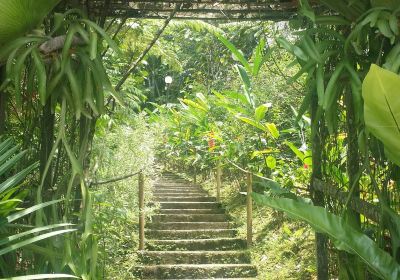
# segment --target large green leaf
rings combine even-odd
[[[387,253],[378,247],[376,243],[367,236],[346,223],[344,219],[329,212],[324,208],[285,198],[275,198],[264,195],[253,193],[254,198],[257,203],[269,206],[275,209],[283,211],[293,217],[304,221],[311,225],[316,231],[327,234],[332,238],[339,249],[355,254],[373,270],[377,273],[384,279],[397,280],[400,276],[400,265]]]
[[[400,147],[399,143],[400,135],[400,76],[373,64],[364,81],[362,87],[362,93],[364,100],[364,105],[365,123],[369,131],[384,144],[386,154],[391,161],[400,166]]]
[[[0,0],[0,45],[27,33],[39,25],[47,14],[52,10],[59,1],[60,0]]]

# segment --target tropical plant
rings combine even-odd
[[[27,224],[24,220],[22,223],[14,223],[22,220],[32,213],[60,202],[60,200],[56,200],[34,205],[22,210],[24,200],[29,192],[29,189],[25,187],[23,183],[26,177],[34,170],[38,168],[38,162],[34,163],[13,175],[9,175],[11,170],[22,163],[28,151],[18,152],[19,147],[13,143],[13,139],[9,138],[4,140],[0,143],[0,176],[6,179],[0,183],[0,218],[2,221],[2,229],[0,235],[0,269],[2,277],[12,277],[19,273],[17,268],[27,261],[26,265],[32,265],[29,259],[26,259],[30,252],[48,255],[46,248],[39,245],[43,240],[76,231],[73,224],[69,223],[50,224],[43,226],[35,226]],[[20,277],[20,279],[38,279],[61,278],[74,278],[73,276],[65,274],[42,274],[36,275]]]
[[[383,69],[376,65],[372,65],[363,83],[364,114],[366,126],[370,132],[384,144],[385,148],[385,152],[387,156],[391,161],[400,166],[400,147],[398,144],[398,139],[400,139],[400,118],[399,114],[400,110],[400,96],[397,90],[400,85],[400,76],[390,71]]]
[[[322,207],[314,206],[301,200],[293,194],[280,188],[275,183],[270,191],[280,195],[274,197],[271,195],[254,193],[253,196],[257,203],[271,207],[277,210],[283,211],[293,218],[303,220],[312,226],[314,230],[328,235],[333,241],[337,249],[346,251],[351,254],[355,254],[370,267],[370,269],[384,279],[398,279],[400,274],[400,266],[395,259],[382,249],[371,239],[352,225],[343,217],[337,216],[331,213],[326,209]],[[264,186],[270,187],[271,184],[264,184]]]
[[[0,27],[0,46],[26,34],[30,32],[35,28],[42,24],[43,20],[47,15],[56,5],[61,0],[41,0],[37,1],[31,0],[19,0],[13,1],[1,0],[0,3],[1,16]]]
[[[70,234],[68,239],[47,243],[42,255],[35,253],[34,260],[37,265],[31,271],[51,273],[57,271],[72,273],[85,279],[97,279],[97,238],[92,232],[92,198],[85,180],[84,169],[88,168],[87,156],[89,144],[93,136],[92,129],[98,116],[104,112],[105,95],[109,94],[119,101],[117,95],[109,80],[102,62],[102,50],[104,40],[116,52],[120,52],[115,44],[102,28],[86,18],[81,10],[70,10],[62,14],[56,12],[42,30],[34,35],[30,34],[10,40],[0,48],[0,61],[6,61],[6,79],[1,87],[12,98],[9,102],[15,101],[16,108],[24,110],[24,116],[34,115],[40,119],[41,131],[37,138],[35,129],[27,131],[24,141],[29,141],[31,146],[32,139],[40,139],[38,144],[40,163],[40,183],[35,192],[37,206],[62,198],[60,203],[50,208],[39,208],[35,213],[36,226],[40,228],[52,221],[60,224],[70,220],[79,225],[80,230]],[[73,131],[76,127],[80,127],[78,138]],[[51,255],[51,262],[46,261]]]

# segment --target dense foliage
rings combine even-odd
[[[65,1],[0,0],[0,217],[2,221],[0,233],[0,273],[1,277],[26,276],[18,279],[37,279],[75,277],[82,279],[133,279],[137,241],[137,172],[148,174],[146,200],[151,201],[151,179],[157,179],[157,164],[197,179],[211,193],[215,192],[214,170],[219,166],[223,171],[222,202],[240,226],[244,238],[245,220],[245,172],[251,172],[254,180],[255,219],[254,228],[256,246],[251,251],[262,279],[329,279],[398,279],[400,275],[400,225],[399,221],[400,121],[399,75],[400,67],[399,5],[397,1],[341,0],[299,1],[299,15],[288,22],[272,23],[268,22],[208,23],[197,21],[172,21],[144,58],[137,60],[164,23],[157,21],[88,17],[79,4]],[[316,263],[313,259],[314,241],[316,245]],[[145,212],[151,214],[153,204]]]

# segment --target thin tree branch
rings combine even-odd
[[[147,47],[143,52],[134,62],[125,73],[121,79],[118,83],[115,88],[116,92],[120,90],[122,86],[128,78],[131,73],[136,69],[139,64],[144,58],[154,45],[160,37],[178,10],[181,8],[182,4],[179,4],[175,6],[174,10],[173,10],[165,21],[163,26],[162,27],[155,35],[153,39]]]
[[[62,35],[60,36],[54,37],[40,45],[39,49],[42,53],[46,55],[52,52],[57,51],[63,48],[65,43],[66,37],[66,35]],[[77,36],[74,36],[72,42],[71,46],[79,46],[87,44],[84,40]]]
[[[104,28],[106,21],[107,15],[107,11],[110,7],[111,1],[109,0],[105,0],[105,2],[103,8],[103,9],[99,23],[99,26],[102,28]]]
[[[116,38],[116,37],[118,34],[122,29],[127,20],[127,17],[126,17],[122,19],[119,25],[112,38],[113,42]],[[108,44],[106,48],[104,51],[101,56],[102,57],[104,57],[108,50],[109,50],[110,46]]]
[[[137,175],[141,172],[143,171],[141,170],[135,173],[118,177],[113,178],[108,180],[96,182],[92,182],[91,185],[101,185],[105,184],[112,183],[120,181],[127,179],[128,179]]]
[[[244,173],[248,174],[248,173],[253,175],[254,176],[267,181],[276,182],[270,178],[269,178],[262,176],[259,175],[254,173],[239,166],[233,162],[227,159],[228,162],[233,166]]]
[[[114,17],[109,23],[105,29],[105,30],[107,33],[117,19],[117,17]]]

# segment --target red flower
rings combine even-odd
[[[309,167],[309,165],[305,164],[303,165],[304,169],[308,169]]]
[[[215,139],[214,138],[210,138],[208,142],[209,149],[213,149],[215,146]]]

